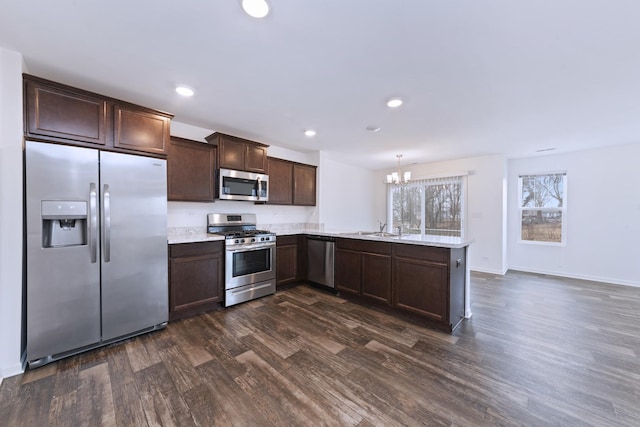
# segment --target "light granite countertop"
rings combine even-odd
[[[284,228],[260,226],[258,227],[271,230],[275,232],[277,236],[304,235],[314,235],[338,238],[345,238],[374,241],[394,243],[400,243],[416,245],[450,248],[462,248],[470,245],[473,241],[461,239],[457,237],[441,236],[425,236],[410,234],[398,236],[382,236],[366,234],[361,234],[360,232],[340,229],[335,229],[320,227],[294,227]],[[168,244],[175,244],[212,241],[220,241],[225,240],[223,236],[212,234],[207,234],[206,229],[200,228],[181,227],[168,229]]]
[[[338,238],[344,238],[364,240],[394,243],[398,243],[427,246],[450,248],[462,248],[470,245],[474,241],[470,240],[464,240],[458,237],[442,236],[425,236],[412,234],[400,235],[395,235],[381,236],[373,234],[362,234],[361,232],[337,230],[325,230],[321,231],[315,230],[297,230],[294,232],[288,232],[284,230],[275,232],[277,236],[283,235],[292,235],[299,234],[314,235]]]
[[[194,227],[175,227],[173,228],[168,228],[168,244],[175,244],[190,243],[212,241],[222,241],[226,238],[220,235],[210,234],[206,233],[206,228]]]

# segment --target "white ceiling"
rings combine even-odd
[[[472,156],[502,153],[511,157],[536,155],[536,149],[557,148],[556,152],[640,142],[640,0],[270,0],[271,13],[261,21],[243,13],[239,0],[56,0],[0,0],[0,46],[22,53],[29,73],[117,98],[174,113],[177,121],[297,150],[325,150],[351,163],[374,169],[395,166],[397,153],[404,153],[403,165]],[[173,91],[178,82],[195,88],[195,97],[183,100]],[[406,103],[395,111],[386,107],[385,101],[392,96],[401,96]],[[302,135],[307,127],[319,132],[313,140]],[[364,130],[369,124],[382,127],[378,133]]]

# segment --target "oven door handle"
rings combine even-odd
[[[266,283],[257,286],[253,286],[249,288],[237,290],[230,290],[232,295],[237,295],[245,293],[255,292],[257,290],[272,286],[274,284],[272,283]]]
[[[233,253],[238,252],[244,252],[256,249],[266,249],[271,248],[276,246],[274,242],[273,244],[262,244],[248,245],[236,248],[227,248],[226,251],[229,252]]]

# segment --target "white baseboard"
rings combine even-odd
[[[471,271],[484,273],[500,275],[505,275],[508,269],[500,270],[482,268],[478,268],[471,266],[469,267]]]
[[[584,280],[606,283],[611,284],[635,287],[640,287],[640,282],[636,281],[627,281],[614,278],[585,275],[568,273],[563,271],[561,272],[527,268],[528,267],[510,266],[508,270],[513,270],[532,273],[556,276]]]
[[[0,368],[0,383],[1,385],[3,379],[11,377],[20,374],[22,374],[24,371],[22,367],[22,364],[18,363],[17,364],[6,366]]]

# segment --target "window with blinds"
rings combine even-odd
[[[400,226],[403,234],[413,234],[439,236],[464,237],[464,205],[466,198],[466,176],[452,176],[430,179],[415,180],[405,184],[389,185],[388,190],[389,204],[389,222],[392,226],[390,231],[396,232]]]
[[[518,188],[521,230],[520,242],[525,242],[558,244],[565,243],[566,199],[566,172],[553,173],[520,175]]]

